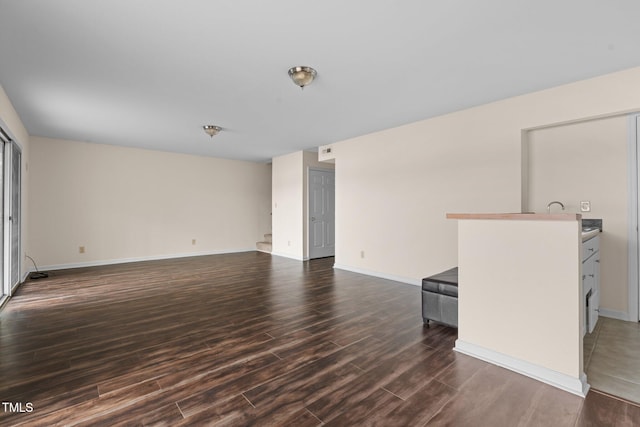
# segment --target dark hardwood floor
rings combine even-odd
[[[347,426],[373,425],[386,426],[640,426],[640,408],[593,391],[585,400],[536,381],[452,351],[457,331],[441,326],[423,327],[420,312],[420,292],[418,287],[333,269],[333,258],[302,263],[257,252],[250,252],[67,270],[52,272],[49,278],[25,283],[0,313],[0,413],[0,425],[102,425]]]

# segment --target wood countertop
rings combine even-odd
[[[446,213],[446,219],[474,219],[497,220],[542,220],[565,221],[574,221],[582,219],[582,215],[577,213],[556,213],[552,214],[538,213]]]

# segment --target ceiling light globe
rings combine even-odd
[[[310,67],[304,66],[298,66],[290,68],[288,72],[290,77],[294,83],[302,88],[308,85],[313,81],[317,74],[316,70]]]
[[[213,125],[204,125],[203,128],[206,133],[211,137],[212,137],[218,134],[222,129],[221,127]]]

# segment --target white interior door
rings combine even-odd
[[[317,258],[335,256],[335,171],[331,170],[321,170],[309,169],[309,190],[308,223],[309,259]]]

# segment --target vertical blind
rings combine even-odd
[[[10,283],[12,288],[19,284],[21,270],[20,266],[21,240],[21,151],[15,142],[10,142],[11,155],[10,192],[11,197],[10,206],[10,235],[11,239],[10,258]]]

